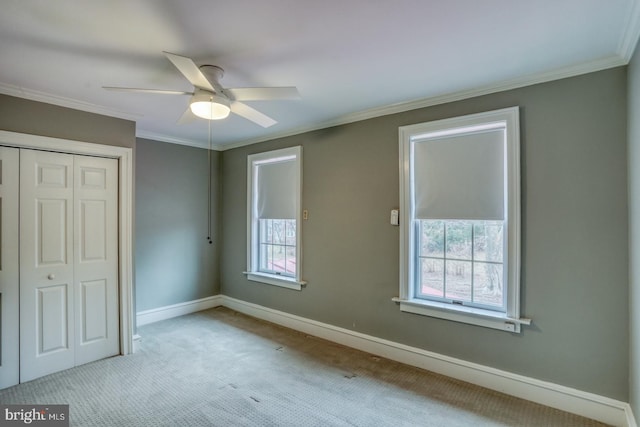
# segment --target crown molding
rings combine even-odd
[[[630,6],[627,14],[627,18],[620,40],[617,52],[625,61],[627,63],[631,60],[640,36],[640,0],[633,0]]]
[[[451,93],[443,95],[419,99],[412,101],[383,106],[345,115],[313,126],[302,127],[278,134],[227,144],[219,144],[222,151],[312,131],[351,123],[369,119],[452,102],[533,85],[576,76],[589,73],[626,65],[629,60],[617,55],[548,72],[540,73],[485,86]]]
[[[136,121],[143,116],[142,114],[132,113],[106,107],[65,97],[31,89],[25,88],[3,83],[0,83],[0,93],[11,96],[73,109],[127,120],[132,121]]]
[[[197,141],[188,139],[180,138],[152,132],[147,130],[141,129],[136,129],[136,137],[146,139],[174,144],[187,146],[204,149],[208,148],[207,144]],[[222,145],[216,144],[212,144],[210,149],[217,151],[222,151]]]
[[[630,60],[640,35],[640,0],[634,0],[619,48],[620,54],[585,63],[548,72],[540,73],[471,89],[374,108],[344,115],[315,125],[298,127],[287,131],[256,138],[224,144],[212,144],[211,149],[218,151],[224,151],[236,148],[313,131],[374,118],[447,103],[566,78],[626,65]],[[136,121],[144,115],[134,114],[38,91],[0,83],[0,93],[13,96],[128,120]],[[175,144],[207,149],[206,145],[196,141],[171,136],[138,128],[136,132],[137,137]]]

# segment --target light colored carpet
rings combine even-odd
[[[70,404],[71,426],[430,426],[598,426],[597,422],[381,358],[245,316],[224,308],[217,308],[140,327],[141,350],[134,355],[112,358],[88,364],[0,391],[0,403],[41,404]]]

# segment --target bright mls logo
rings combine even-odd
[[[24,426],[26,425],[44,427],[69,427],[69,405],[0,405],[0,427],[9,426]]]

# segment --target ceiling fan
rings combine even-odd
[[[190,58],[167,52],[162,52],[194,87],[194,91],[190,92],[167,90],[103,86],[104,89],[116,91],[177,95],[191,95],[189,107],[177,123],[185,123],[189,121],[195,116],[210,120],[218,120],[226,118],[232,112],[266,128],[275,125],[277,121],[244,103],[240,101],[284,100],[299,99],[300,96],[296,87],[266,87],[244,88],[223,88],[219,81],[225,73],[223,69],[214,65],[203,65],[199,67]]]

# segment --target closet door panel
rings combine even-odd
[[[36,229],[36,248],[37,252],[36,265],[38,267],[63,266],[67,264],[67,237],[68,233],[67,226],[68,209],[67,200],[61,199],[36,199],[35,225]]]
[[[18,205],[19,189],[19,148],[0,147],[0,389],[18,384],[19,380],[19,261],[18,255],[19,239],[18,227],[19,221],[19,209]]]
[[[73,156],[64,154],[30,150],[20,151],[20,371],[20,381],[24,382],[54,372],[73,367],[75,363],[74,291],[73,240]]]
[[[117,213],[118,177],[118,164],[115,159],[75,156],[74,165],[74,210],[76,214],[74,255],[75,261],[76,343],[76,361],[77,365],[119,354],[118,280],[117,274],[118,256]]]
[[[107,280],[92,280],[80,282],[81,306],[83,315],[81,321],[81,333],[80,342],[86,345],[98,341],[108,339],[108,315]],[[87,310],[88,306],[91,309]]]
[[[62,284],[45,287],[39,287],[37,291],[36,314],[39,318],[37,324],[41,330],[39,334],[37,354],[40,356],[60,350],[64,350],[68,348],[68,337],[66,324],[68,311],[67,306],[69,284]]]

